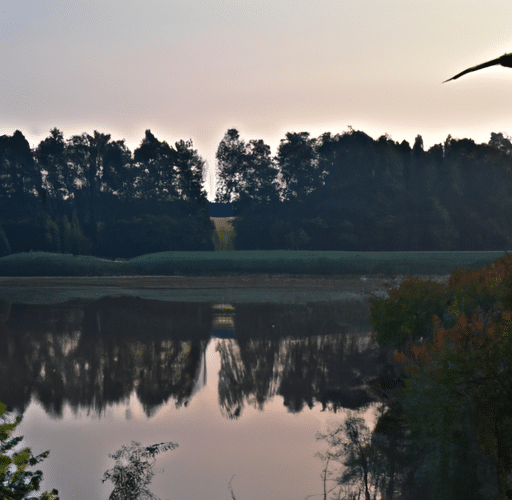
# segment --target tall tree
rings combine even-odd
[[[217,167],[218,176],[217,181],[216,202],[232,202],[238,200],[244,189],[244,171],[246,167],[246,144],[240,137],[238,130],[234,129],[229,129],[224,136],[220,143],[216,153]]]
[[[302,132],[298,133],[287,133],[285,139],[281,140],[277,153],[277,164],[279,169],[281,182],[284,184],[284,199],[289,200],[297,199],[301,200],[321,185],[322,173],[319,171],[316,150],[316,140],[310,137],[308,132]]]
[[[137,195],[142,198],[165,200],[169,201],[178,198],[177,182],[176,151],[169,146],[165,141],[161,142],[152,134],[150,130],[146,130],[145,136],[140,145],[134,152],[136,183]]]
[[[216,154],[218,174],[217,202],[236,202],[240,209],[250,205],[271,203],[279,200],[277,177],[278,172],[272,159],[270,147],[261,140],[251,140],[247,143],[240,138],[239,132],[235,129],[229,129],[220,144]]]
[[[102,158],[100,176],[101,183],[100,188],[100,192],[111,194],[118,196],[130,196],[133,190],[132,167],[132,156],[123,139],[116,141],[108,141],[102,152]]]
[[[31,150],[28,142],[20,131],[16,130],[12,137],[4,136],[0,137],[0,195],[3,199],[10,198],[10,205],[22,203],[26,204],[27,200],[33,200],[40,194],[42,185],[42,180],[40,171],[33,158]],[[28,209],[33,212],[33,207],[28,207]]]
[[[509,155],[512,155],[512,146],[511,137],[505,134],[501,133],[496,133],[492,132],[490,139],[488,144],[493,147]]]
[[[328,493],[326,481],[330,475],[327,467],[331,461],[341,463],[341,468],[335,480],[339,487],[338,498],[344,488],[345,498],[359,498],[362,491],[366,500],[375,499],[380,489],[384,471],[383,464],[384,460],[379,453],[379,449],[373,440],[371,432],[362,417],[348,416],[342,425],[326,434],[317,433],[317,439],[325,440],[329,446],[327,452],[319,455],[326,464],[323,475],[324,483],[324,499],[327,499],[327,494],[335,488],[331,488]]]
[[[193,149],[193,144],[191,140],[187,141],[181,140],[175,143],[175,163],[177,171],[177,190],[182,200],[189,201],[197,201],[206,202],[206,192],[203,186],[203,177],[205,166],[205,160],[198,154],[197,150]]]
[[[82,228],[87,236],[92,238],[94,244],[102,219],[100,197],[101,180],[105,167],[105,160],[109,146],[111,134],[105,134],[95,131],[93,136],[86,133],[73,136],[67,141],[67,156],[70,163],[70,167],[75,174],[75,179],[74,183],[76,187],[73,200],[78,213]]]
[[[44,187],[49,197],[61,200],[70,196],[74,190],[74,179],[65,156],[65,150],[66,146],[62,132],[56,128],[52,128],[47,138],[41,141],[35,151],[35,156],[41,168],[44,178]]]
[[[261,204],[274,203],[279,201],[279,187],[277,181],[278,172],[271,154],[270,146],[266,145],[263,140],[250,140],[247,146],[246,155],[248,159],[247,163],[246,180],[246,197],[254,204]]]
[[[154,475],[153,467],[156,455],[162,452],[174,449],[178,447],[178,443],[168,442],[160,443],[144,447],[137,442],[132,441],[131,446],[128,447],[125,445],[116,452],[108,455],[116,461],[115,467],[105,472],[103,482],[109,480],[114,483],[114,489],[109,496],[109,500],[159,500],[149,489],[149,485]]]

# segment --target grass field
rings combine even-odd
[[[214,246],[216,251],[225,251],[234,250],[234,246],[235,234],[232,222],[236,217],[211,217],[211,219],[214,223],[215,227],[215,231],[213,239]]]
[[[221,252],[165,252],[145,255],[125,261],[111,261],[90,256],[75,256],[68,254],[58,254],[39,252],[34,252],[15,254],[0,258],[0,276],[111,276],[155,275],[214,276],[230,274],[344,275],[351,274],[388,275],[411,274],[415,275],[448,274],[460,268],[478,268],[491,263],[504,254],[504,252],[351,252],[293,251],[223,251]]]

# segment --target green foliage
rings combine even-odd
[[[385,459],[365,422],[363,418],[350,414],[338,428],[329,430],[326,434],[318,433],[317,440],[325,440],[328,446],[326,452],[318,454],[324,464],[322,475],[324,490],[323,494],[325,499],[332,493],[331,498],[338,499],[358,498],[362,493],[367,500],[375,497],[382,486]],[[336,472],[331,469],[331,464],[340,464]]]
[[[114,483],[114,489],[110,495],[108,500],[158,500],[158,497],[151,493],[148,487],[154,475],[153,466],[155,462],[155,456],[160,453],[177,448],[178,444],[171,442],[166,442],[143,447],[137,442],[132,441],[131,446],[128,447],[125,445],[115,453],[108,455],[116,461],[115,467],[105,472],[103,482],[109,480]]]
[[[233,250],[234,248],[235,233],[232,222],[233,222],[233,216],[228,218],[214,218],[212,219],[215,225],[215,232],[213,237],[213,241],[214,245],[216,251],[222,251]]]
[[[410,282],[373,307],[372,316],[380,343],[403,350],[394,354],[404,369],[405,387],[398,396],[415,438],[415,442],[425,455],[416,475],[424,479],[428,478],[434,498],[482,498],[484,486],[492,485],[485,494],[504,500],[512,493],[510,478],[512,471],[512,405],[510,397],[512,393],[512,334],[511,308],[512,276],[512,256],[508,254],[488,266],[474,271],[463,270],[453,273],[446,288],[430,293],[431,285],[418,280]],[[494,477],[486,478],[486,484],[482,484],[477,473],[490,459],[494,468]],[[418,321],[419,312],[426,313],[422,321]]]
[[[446,287],[440,283],[429,281],[422,281],[414,277],[412,277],[402,283],[398,289],[389,291],[389,298],[379,301],[374,301],[371,306],[371,320],[377,332],[376,338],[380,345],[397,349],[404,349],[407,342],[417,341],[421,338],[431,337],[433,329],[433,315],[441,316],[449,299],[446,296]]]
[[[32,250],[37,251],[45,250],[44,228],[41,222],[43,222],[33,216],[14,221],[12,220],[4,220],[3,227],[7,239],[10,243],[11,250],[15,253],[20,252],[24,252]]]
[[[49,455],[49,450],[34,457],[31,451],[28,447],[20,451],[16,451],[17,447],[22,442],[23,437],[10,438],[10,435],[22,420],[22,416],[15,417],[14,422],[10,422],[6,412],[6,406],[0,402],[0,497],[3,500],[21,500],[25,499],[32,500],[58,500],[58,493],[55,489],[50,493],[43,493],[38,497],[28,496],[31,492],[38,491],[44,474],[39,470],[32,472],[27,470],[27,466],[34,466],[41,462]]]
[[[90,239],[85,236],[82,230],[78,216],[76,211],[74,211],[71,219],[70,230],[67,240],[67,243],[70,247],[71,253],[78,255],[86,255],[90,253],[91,247],[91,243]]]
[[[180,250],[206,250],[212,248],[211,236],[212,228],[208,225],[203,224],[194,217],[186,218],[178,216],[174,217],[164,214],[160,215],[143,214],[126,219],[111,219],[103,224],[98,234],[99,242],[96,247],[99,254],[111,258],[130,258],[150,253]]]
[[[433,380],[424,374],[419,374],[413,381],[408,381],[400,399],[414,438],[413,447],[424,455],[415,473],[415,478],[419,483],[428,485],[431,493],[431,498],[451,500],[457,499],[466,500],[482,498],[479,493],[480,486],[476,472],[481,458],[475,432],[471,425],[474,415],[471,402],[465,396],[455,393],[446,385]]]

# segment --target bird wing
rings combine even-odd
[[[479,65],[474,66],[463,71],[453,77],[449,79],[444,81],[443,83],[445,83],[449,81],[454,80],[468,73],[482,69],[491,66],[501,64],[501,61],[502,57],[500,57],[481,64]]]

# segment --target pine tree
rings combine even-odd
[[[22,416],[17,416],[12,423],[9,422],[10,416],[6,414],[6,406],[0,402],[0,497],[3,500],[59,500],[58,491],[54,489],[51,493],[44,492],[40,497],[26,496],[30,493],[38,490],[44,474],[39,470],[32,472],[26,470],[27,466],[33,466],[39,463],[49,455],[49,451],[46,451],[34,457],[29,447],[27,447],[18,452],[14,451],[19,443],[23,440],[22,436],[11,438],[9,436],[22,421]]]

